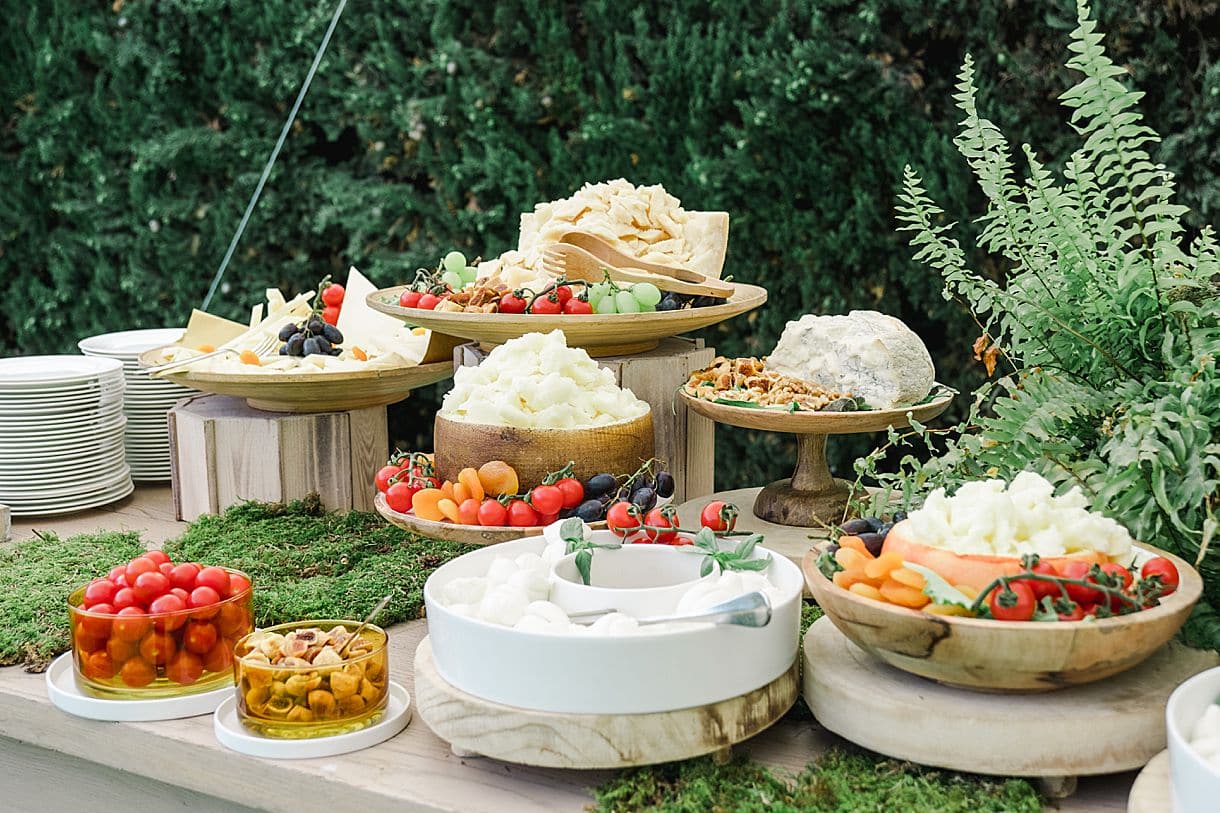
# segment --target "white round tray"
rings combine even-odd
[[[382,717],[378,722],[358,731],[326,737],[307,739],[286,739],[261,736],[245,728],[239,720],[236,710],[236,697],[232,694],[214,711],[214,732],[218,741],[229,749],[251,756],[280,759],[296,759],[334,756],[364,749],[388,740],[403,730],[412,718],[411,700],[406,688],[391,680],[387,705]]]
[[[49,698],[56,707],[72,715],[89,719],[108,721],[141,722],[179,719],[212,713],[224,700],[233,698],[234,690],[232,686],[186,696],[143,700],[102,699],[83,693],[76,683],[71,652],[59,656],[44,674]]]

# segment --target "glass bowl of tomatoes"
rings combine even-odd
[[[99,698],[134,700],[180,696],[222,688],[232,681],[233,644],[253,630],[251,581],[245,573],[229,568],[172,562],[166,554],[156,550],[113,568],[108,574],[72,591],[68,598],[74,668],[79,687]]]

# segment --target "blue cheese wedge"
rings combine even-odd
[[[776,347],[765,362],[768,369],[815,384],[825,389],[848,393],[865,401],[870,408],[885,409],[914,405],[927,397],[934,383],[935,370],[927,349],[919,337],[899,319],[874,311],[852,311],[847,315],[820,316],[809,315],[788,323]]]

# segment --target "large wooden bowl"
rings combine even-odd
[[[388,405],[404,399],[412,390],[452,377],[454,369],[453,361],[448,360],[416,365],[355,371],[338,371],[293,374],[283,373],[223,373],[186,370],[168,372],[161,378],[202,392],[242,397],[252,408],[274,412],[307,413],[342,411]],[[165,347],[144,352],[139,358],[141,365],[147,367],[162,363]]]
[[[475,545],[489,545],[542,534],[546,526],[531,526],[523,527],[467,525],[421,519],[412,513],[400,513],[389,507],[383,494],[377,493],[374,502],[376,510],[382,517],[395,526],[424,537]],[[589,524],[592,529],[605,529],[606,523],[602,521]]]
[[[456,480],[459,470],[468,467],[478,467],[489,461],[502,460],[515,468],[523,490],[540,483],[545,475],[574,461],[574,477],[583,480],[598,473],[631,474],[654,455],[654,434],[651,412],[619,424],[575,429],[529,429],[454,421],[438,413],[434,425],[434,464],[442,479]]]
[[[385,289],[368,294],[367,303],[374,309],[436,332],[476,341],[485,346],[497,345],[531,332],[563,331],[569,347],[582,347],[593,357],[636,354],[655,348],[661,339],[716,324],[761,306],[768,299],[766,290],[758,286],[734,283],[736,291],[724,304],[664,312],[599,315],[551,315],[450,312],[401,307],[397,302],[406,285]]]
[[[933,615],[861,597],[828,581],[815,564],[821,548],[811,549],[801,564],[811,594],[839,630],[861,648],[895,668],[946,684],[979,690],[1019,692],[1041,692],[1098,681],[1138,665],[1167,643],[1184,623],[1202,592],[1202,579],[1186,561],[1163,551],[1140,545],[1141,556],[1164,556],[1177,566],[1181,579],[1179,588],[1154,608],[1112,618],[1073,622],[1006,622],[984,619]]]

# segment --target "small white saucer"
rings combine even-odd
[[[72,652],[57,657],[45,674],[48,697],[56,707],[70,714],[88,719],[108,721],[139,722],[179,719],[212,713],[223,701],[234,697],[234,689],[231,684],[215,690],[177,697],[152,698],[145,700],[104,699],[84,693],[77,684],[72,661]]]
[[[293,739],[266,737],[252,732],[241,723],[236,712],[236,697],[231,694],[216,710],[214,716],[214,731],[218,742],[232,750],[251,756],[280,759],[296,759],[334,756],[352,752],[376,745],[393,737],[405,728],[412,719],[410,695],[400,684],[390,681],[387,705],[380,720],[372,725],[357,731],[325,737],[302,739]]]

